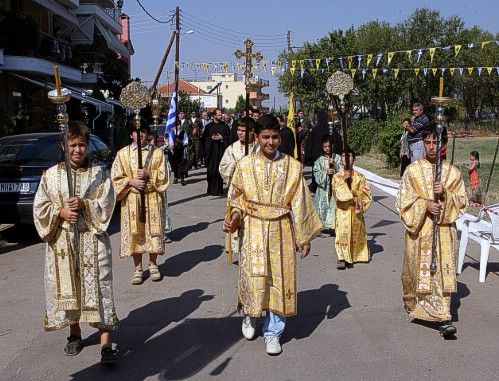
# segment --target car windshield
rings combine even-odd
[[[54,136],[55,137],[37,138],[24,137],[19,139],[12,139],[0,140],[0,164],[14,164],[18,165],[50,163],[56,163],[62,160],[62,150],[59,144],[59,138]]]

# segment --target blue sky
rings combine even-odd
[[[140,0],[141,4],[157,19],[164,21],[170,19],[170,13],[178,5],[184,13],[181,28],[182,33],[193,29],[192,34],[182,34],[180,41],[180,60],[187,62],[235,62],[234,51],[238,48],[243,49],[243,41],[250,35],[255,41],[254,50],[259,50],[269,61],[277,57],[280,52],[286,48],[286,32],[291,29],[291,41],[293,46],[300,46],[306,41],[314,42],[332,30],[359,26],[371,20],[385,21],[394,24],[406,19],[418,8],[427,8],[440,11],[443,17],[458,16],[464,20],[467,27],[476,25],[495,34],[499,32],[498,22],[499,0],[389,0],[359,0],[355,1],[325,0],[276,0],[272,1],[258,0],[247,1],[235,0],[195,0],[174,2],[162,0]],[[139,6],[137,0],[125,0],[123,9],[131,18],[131,36],[135,54],[132,59],[132,77],[140,77],[143,81],[153,81],[171,35],[172,27],[169,23],[162,24],[150,19]],[[276,81],[268,70],[267,74],[259,73],[260,78],[269,79],[271,86],[263,91],[270,94],[270,99],[265,105],[272,108],[274,99],[277,107],[286,105],[288,101],[286,97],[278,92]],[[173,66],[174,48],[172,50],[159,83],[164,84],[173,77]],[[180,73],[181,78],[192,79],[196,74],[186,70]],[[198,79],[206,78],[208,74],[202,70],[197,75]]]

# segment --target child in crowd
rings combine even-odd
[[[335,229],[335,219],[336,203],[334,197],[332,197],[332,190],[331,186],[333,175],[337,173],[343,169],[340,156],[332,152],[333,146],[333,141],[332,136],[328,135],[323,137],[322,142],[323,155],[314,162],[313,173],[317,184],[317,188],[314,199],[314,203],[325,229]]]
[[[469,192],[470,200],[474,202],[480,202],[480,180],[478,170],[480,167],[480,160],[478,151],[471,151],[469,158],[469,164],[465,166],[467,167],[470,178],[469,187]]]
[[[364,219],[364,214],[370,206],[372,201],[371,191],[364,176],[353,169],[355,158],[355,152],[350,149],[345,149],[342,155],[342,163],[344,168],[350,168],[342,170],[333,176],[332,184],[334,197],[335,197],[337,206],[336,213],[336,234],[335,245],[337,257],[337,269],[345,269],[346,263],[351,264],[355,262],[370,262],[370,255],[367,240],[367,232]]]

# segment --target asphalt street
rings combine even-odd
[[[141,286],[131,286],[132,261],[119,258],[119,215],[115,215],[110,230],[113,252],[114,287],[115,303],[122,327],[112,336],[119,355],[119,363],[112,370],[101,366],[97,331],[84,325],[85,349],[76,357],[66,357],[63,351],[68,331],[43,332],[44,303],[43,274],[44,246],[31,228],[7,228],[0,233],[10,244],[0,250],[0,380],[210,380],[496,380],[499,376],[499,262],[496,250],[491,253],[486,283],[478,283],[479,245],[470,241],[463,274],[458,277],[458,292],[453,299],[452,309],[458,331],[457,340],[443,340],[434,328],[413,322],[402,308],[400,275],[404,251],[403,240],[404,230],[395,211],[394,198],[373,187],[374,201],[366,216],[372,261],[343,271],[336,270],[333,238],[325,234],[313,241],[311,256],[298,261],[299,315],[289,319],[282,341],[283,353],[276,357],[267,356],[262,336],[252,341],[245,340],[241,333],[241,318],[236,311],[237,265],[229,264],[223,248],[225,238],[221,229],[225,207],[225,199],[205,195],[206,187],[204,169],[193,171],[184,188],[180,184],[170,185],[169,197],[174,229],[166,255],[158,260],[164,279],[160,282],[145,281]]]

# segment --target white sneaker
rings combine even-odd
[[[282,351],[282,350],[278,336],[267,336],[269,337],[265,337],[266,350],[267,354],[272,355],[279,355]]]
[[[247,340],[251,340],[254,338],[255,334],[255,323],[254,319],[248,316],[243,317],[242,327],[242,331],[243,335]]]

